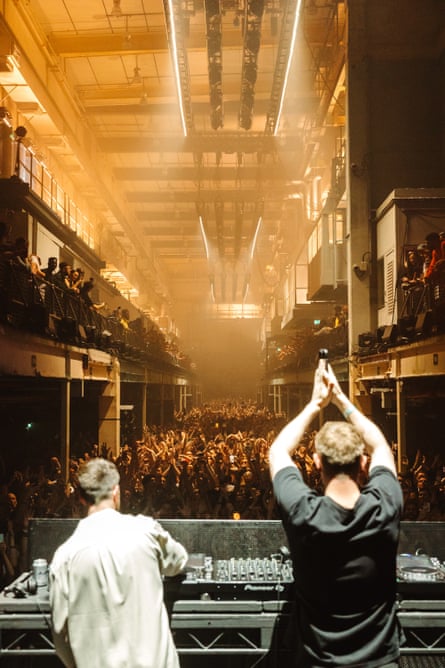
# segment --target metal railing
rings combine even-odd
[[[14,327],[29,331],[38,335],[72,345],[97,348],[124,358],[171,364],[181,366],[175,355],[170,354],[167,349],[167,343],[162,334],[154,328],[148,331],[136,320],[129,326],[125,326],[122,321],[112,315],[105,315],[82,299],[78,294],[73,294],[53,283],[40,279],[13,261],[0,258],[0,320]]]

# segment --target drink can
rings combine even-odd
[[[49,580],[48,577],[48,563],[46,559],[40,558],[34,560],[32,564],[32,569],[37,588],[42,587],[48,587]]]

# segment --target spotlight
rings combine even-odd
[[[354,264],[352,268],[357,277],[360,281],[365,277],[368,272],[370,268],[370,262],[371,254],[369,251],[365,251],[362,256],[360,264]]]

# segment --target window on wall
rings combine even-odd
[[[308,275],[307,264],[297,264],[295,268],[296,286],[295,295],[295,303],[303,303],[307,302],[308,284]]]
[[[44,202],[52,209],[52,179],[50,174],[47,169],[44,168],[42,171],[42,192],[41,196]]]
[[[41,159],[34,154],[29,148],[22,145],[19,157],[19,176],[25,183],[29,183],[31,189],[38,196],[59,216],[64,225],[68,225],[90,248],[94,248],[94,226],[87,216],[74,201],[70,199],[65,191],[57,182]]]
[[[345,213],[346,213],[345,209],[337,209],[335,213],[335,244],[343,244],[345,237]]]
[[[331,213],[328,217],[328,240],[329,244],[334,244],[336,245],[344,243],[345,233],[345,209],[340,208]]]
[[[321,245],[322,239],[322,218],[317,223],[312,233],[309,238],[308,243],[308,263],[316,256]]]
[[[42,165],[37,162],[38,161],[33,161],[32,170],[30,174],[30,185],[32,189],[39,197],[43,198],[43,170]]]
[[[65,194],[63,190],[57,182],[53,182],[53,201],[52,206],[53,210],[57,213],[66,225],[65,214]]]

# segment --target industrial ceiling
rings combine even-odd
[[[14,72],[4,66],[0,80],[6,95],[2,105],[15,104],[16,123],[27,127],[27,139],[49,167],[65,176],[96,228],[95,248],[113,270],[135,288],[140,306],[178,319],[203,309],[246,314],[250,308],[259,312],[279,281],[290,255],[296,256],[304,247],[315,220],[307,213],[308,174],[329,185],[332,152],[323,152],[323,136],[344,123],[342,86],[344,3],[333,0],[5,0],[2,16],[2,55],[14,59]]]

